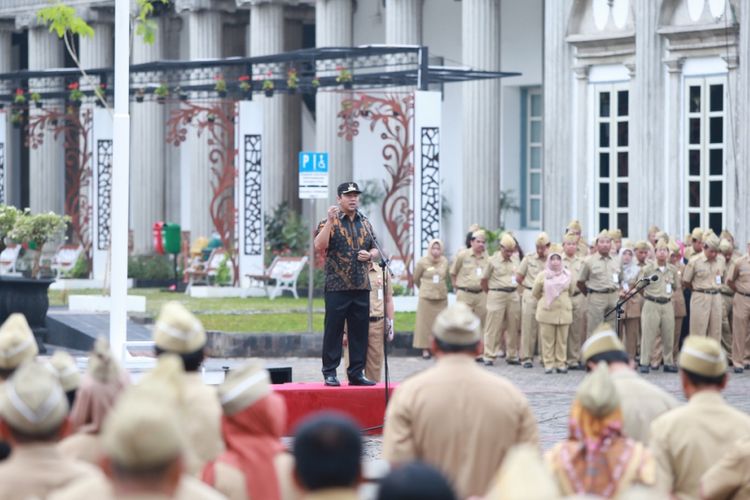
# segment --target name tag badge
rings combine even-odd
[[[377,299],[378,301],[382,301],[383,299],[383,289],[381,288],[377,290]]]
[[[481,277],[482,275],[482,269],[478,267],[474,270],[476,271],[476,275],[477,277]]]
[[[618,284],[619,282],[619,274],[617,273],[613,273],[612,275],[612,279],[613,283]]]
[[[511,276],[511,283],[514,287],[518,285],[517,279],[515,274]]]
[[[672,285],[671,283],[667,283],[666,286],[666,293],[668,294],[672,294]]]
[[[722,276],[717,274],[715,277],[715,281],[717,285],[721,285],[722,281]]]
[[[432,278],[432,281],[434,284],[438,284],[440,280],[440,278],[438,274],[434,274]]]

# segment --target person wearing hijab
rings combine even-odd
[[[73,433],[60,442],[58,449],[63,455],[95,464],[99,461],[101,450],[99,436],[103,422],[120,395],[128,384],[127,376],[113,357],[109,347],[109,342],[104,338],[99,338],[95,343],[94,348],[89,357],[87,372],[81,379],[77,397],[72,407],[69,417]]]
[[[538,274],[533,286],[532,294],[537,301],[536,318],[540,329],[542,360],[546,373],[551,375],[555,370],[559,373],[567,373],[567,341],[569,328],[573,318],[571,297],[576,290],[576,281],[569,270],[563,266],[562,257],[562,250],[558,245],[551,247],[544,270]]]
[[[428,245],[428,254],[422,257],[416,264],[414,274],[414,284],[419,290],[419,296],[416,314],[416,322],[413,340],[413,348],[422,350],[422,358],[431,359],[431,353],[429,349],[431,341],[430,337],[434,321],[438,314],[447,307],[447,291],[448,263],[447,259],[444,255],[444,247],[442,241],[434,238]]]
[[[231,372],[224,383],[219,387],[219,396],[224,414],[222,418],[221,427],[226,449],[216,460],[209,463],[203,468],[202,479],[232,500],[278,500],[292,496],[292,458],[284,450],[281,440],[286,422],[286,406],[282,397],[271,390],[269,373],[259,360],[253,360],[242,368]]]
[[[568,438],[554,446],[546,455],[546,460],[563,495],[577,495],[590,494],[605,498],[615,498],[635,484],[655,485],[655,463],[647,447],[641,443],[622,435],[623,419],[619,395],[605,362],[601,362],[594,371],[583,380],[578,389],[571,409]]]

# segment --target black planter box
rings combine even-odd
[[[50,279],[35,279],[1,276],[0,281],[0,323],[4,322],[12,313],[23,313],[33,332],[38,343],[40,353],[47,352],[44,346],[47,330],[46,317],[49,306],[48,287],[56,280]]]

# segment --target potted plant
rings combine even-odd
[[[213,114],[208,114],[207,117],[207,121],[210,123],[214,123],[216,120],[216,116]]]
[[[6,238],[12,230],[15,225],[16,221],[22,212],[15,207],[10,205],[0,205],[0,249],[5,249],[6,245],[7,245]]]
[[[33,214],[27,209],[17,217],[13,228],[10,233],[10,237],[15,241],[20,242],[27,243],[29,247],[38,249],[37,255],[34,258],[32,269],[32,278],[38,277],[39,269],[39,262],[41,255],[41,249],[48,239],[57,233],[63,231],[70,219],[68,216],[62,216],[52,212],[37,214]]]
[[[273,74],[269,71],[266,78],[263,82],[262,89],[267,97],[272,97],[273,95],[275,86],[273,81],[271,78]]]
[[[238,78],[239,86],[240,90],[247,96],[252,90],[252,86],[251,77],[248,74],[242,75]]]
[[[291,93],[295,93],[297,91],[299,83],[299,79],[296,68],[290,68],[287,72],[287,77],[286,84],[287,82],[287,87]]]
[[[25,93],[23,89],[19,87],[15,91],[14,100],[12,101],[16,104],[23,104],[26,102],[26,98]]]
[[[153,92],[156,95],[158,104],[164,104],[165,100],[169,95],[169,87],[163,81]]]
[[[215,83],[214,89],[221,98],[226,97],[227,91],[226,81],[221,73],[214,77]]]
[[[317,91],[320,86],[320,80],[318,76],[317,75],[312,78],[312,79],[310,83],[312,91],[313,94],[317,92]]]
[[[69,91],[68,99],[71,103],[75,104],[80,103],[84,95],[80,89],[80,85],[78,81],[70,82],[67,87]]]
[[[183,90],[180,86],[177,86],[174,90],[174,92],[178,97],[181,101],[187,101],[189,96],[187,92]]]
[[[42,106],[42,102],[41,95],[37,92],[31,92],[30,97],[31,101],[34,102],[36,108],[41,108]]]
[[[105,82],[101,82],[98,86],[94,91],[97,97],[95,101],[98,107],[104,107],[104,103],[101,101],[106,101],[106,93],[107,85]]]
[[[336,82],[342,84],[345,89],[352,89],[353,76],[350,70],[343,66],[338,66],[337,68],[338,74],[336,78]]]
[[[145,92],[143,88],[137,88],[135,92],[135,96],[136,102],[141,103],[144,101],[145,96]]]
[[[14,128],[19,128],[23,120],[23,116],[21,112],[18,110],[13,110],[10,117],[11,121],[12,124]]]

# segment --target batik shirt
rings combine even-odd
[[[325,263],[325,291],[370,290],[370,285],[368,276],[369,262],[361,262],[357,260],[357,253],[361,250],[371,250],[373,246],[373,234],[371,224],[356,214],[353,221],[342,212],[334,220],[332,225]],[[317,232],[321,231],[326,222],[326,218],[319,223]]]

